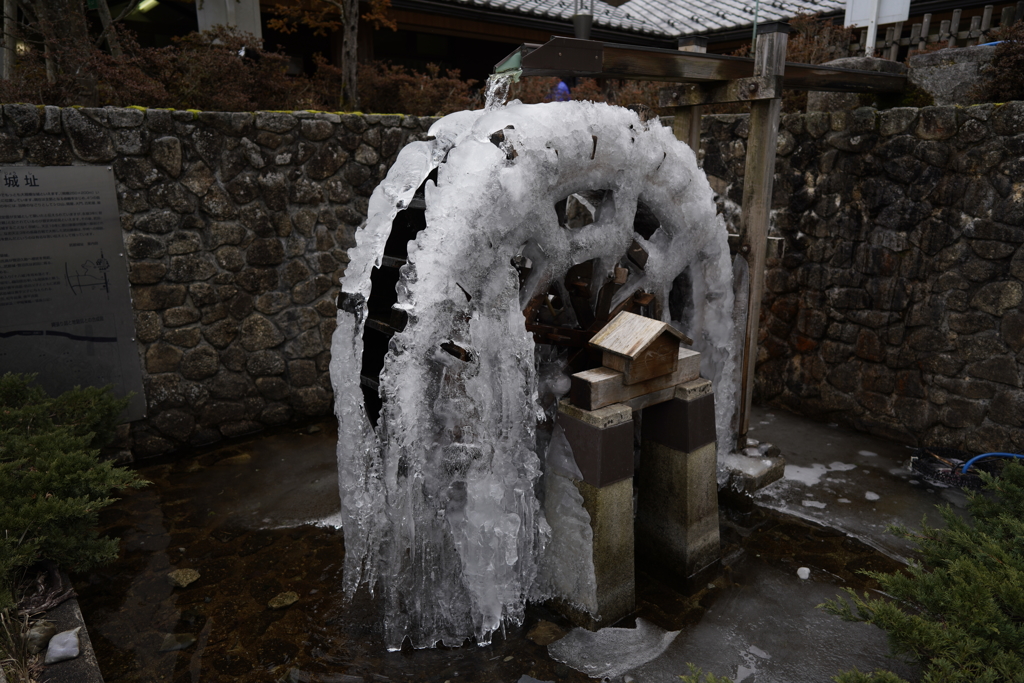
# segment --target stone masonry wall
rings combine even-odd
[[[769,263],[761,325],[757,380],[757,399],[825,420],[835,421],[912,444],[955,447],[976,452],[1024,449],[1024,390],[1021,383],[1024,336],[1024,102],[1001,105],[855,111],[784,116],[779,138],[774,197],[774,233],[785,238],[785,255]],[[709,117],[704,123],[704,166],[727,209],[734,209],[741,196],[746,117]]]
[[[778,143],[773,231],[785,240],[785,256],[769,262],[757,380],[758,398],[821,419],[836,421],[910,443],[953,446],[974,451],[1024,449],[1024,391],[1021,380],[1024,320],[1024,103],[784,115]],[[327,371],[338,284],[370,194],[405,143],[423,137],[432,119],[297,112],[213,113],[131,109],[87,109],[4,105],[0,111],[0,164],[111,165],[115,173],[148,406],[147,418],[133,424],[126,445],[142,458],[329,413],[333,399]],[[741,200],[747,117],[721,116],[704,119],[703,164],[730,220]]]
[[[114,168],[148,408],[147,418],[132,424],[126,443],[137,457],[149,457],[331,412],[333,396],[328,375],[330,337],[335,325],[338,278],[344,271],[355,230],[366,216],[368,197],[406,142],[423,137],[432,119],[297,112],[211,113],[160,110],[55,108],[4,104],[0,121],[0,163],[42,165],[110,165]]]

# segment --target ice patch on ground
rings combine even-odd
[[[823,502],[812,500],[804,500],[800,503],[806,507],[810,507],[819,509],[823,509],[827,507],[827,504]]]
[[[786,465],[785,470],[784,478],[788,480],[798,481],[806,485],[811,486],[818,484],[826,473],[834,471],[848,471],[856,469],[856,465],[839,462],[838,461],[827,465],[818,463],[814,463],[809,467],[805,467],[794,465]]]
[[[880,496],[876,493],[869,491],[864,494],[865,499],[869,501],[876,501],[880,499]]]
[[[878,454],[874,452],[866,450],[861,450],[857,452],[859,455],[867,457],[876,457]]]
[[[551,657],[592,678],[615,678],[654,659],[663,653],[678,635],[679,631],[666,631],[638,617],[635,629],[609,627],[593,632],[580,628],[573,629],[567,636],[548,646],[548,652]]]
[[[762,659],[771,659],[771,655],[763,650],[753,645],[749,646],[747,651]]]

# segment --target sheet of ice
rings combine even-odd
[[[615,678],[654,659],[664,652],[678,635],[679,631],[666,631],[655,625],[638,618],[634,629],[609,627],[593,632],[577,627],[564,637],[548,646],[548,652],[551,657],[593,678]]]
[[[876,501],[880,499],[880,496],[876,493],[870,491],[866,491],[864,495],[865,499],[869,501]]]
[[[705,671],[735,681],[746,673],[748,683],[816,683],[829,680],[840,671],[856,668],[866,672],[884,667],[909,680],[919,680],[917,671],[888,656],[889,650],[885,634],[881,629],[844,621],[817,608],[819,604],[840,594],[840,587],[824,572],[813,580],[801,580],[794,569],[783,570],[763,565],[755,570],[746,567],[761,561],[755,557],[733,564],[735,584],[722,592],[698,624],[683,631],[659,657],[629,672],[640,683],[679,683],[679,675],[688,672],[687,662],[692,663]]]
[[[874,452],[867,450],[861,450],[857,452],[859,455],[867,457],[876,457],[878,454]]]
[[[593,557],[593,533],[588,512],[583,506],[583,496],[569,478],[552,473],[545,476],[544,514],[550,529],[550,542],[540,562],[538,576],[531,598],[539,601],[553,595],[561,596],[576,607],[594,615],[598,614],[597,590]]]
[[[646,269],[617,294],[621,299],[642,288],[667,299],[673,280],[685,270],[692,275],[694,304],[686,320],[676,321],[704,355],[702,369],[714,381],[720,443],[728,443],[736,362],[733,345],[731,266],[724,226],[715,214],[711,190],[691,151],[660,124],[643,124],[633,111],[592,103],[568,102],[498,107],[446,116],[429,129],[433,140],[407,146],[371,198],[367,222],[357,233],[342,289],[330,368],[339,422],[339,480],[346,547],[344,589],[351,595],[363,583],[383,594],[386,646],[397,650],[408,637],[414,647],[462,644],[469,637],[484,645],[503,624],[520,624],[526,599],[552,589],[552,573],[575,572],[580,581],[590,580],[575,555],[589,555],[585,547],[553,569],[543,563],[550,535],[564,534],[586,544],[587,515],[568,487],[540,479],[546,466],[538,452],[566,465],[565,444],[535,428],[551,422],[534,347],[522,314],[523,304],[561,279],[570,266],[597,258],[608,273],[635,238],[650,253]],[[392,337],[378,386],[384,403],[376,431],[365,416],[359,376],[371,273],[380,261],[395,216],[436,168],[436,180],[424,184],[426,228],[408,246],[408,262],[401,270],[396,307],[409,315],[406,329]],[[592,223],[573,231],[559,226],[554,203],[578,191],[609,190]],[[657,215],[662,226],[647,240],[633,231],[633,217],[640,200]],[[522,288],[512,260],[523,254],[534,263]],[[544,509],[566,509],[557,524],[546,523]],[[460,347],[462,357],[446,352],[441,345]]]
[[[856,469],[856,465],[836,461],[828,465],[817,463],[813,463],[810,467],[806,467],[794,465],[786,465],[785,469],[784,478],[788,480],[798,481],[806,485],[811,486],[818,484],[824,475],[832,471],[848,471]]]

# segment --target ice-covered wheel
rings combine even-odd
[[[711,191],[690,150],[656,122],[644,123],[631,111],[602,104],[566,102],[457,113],[440,120],[431,130],[434,140],[408,145],[371,199],[367,225],[360,230],[342,286],[331,368],[339,420],[339,474],[346,545],[345,586],[351,592],[364,582],[383,590],[388,647],[398,648],[407,636],[415,647],[461,643],[469,636],[484,644],[504,621],[520,623],[526,599],[547,592],[543,549],[548,533],[534,488],[542,472],[536,427],[543,414],[535,342],[571,347],[574,362],[585,363],[586,342],[598,323],[622,307],[678,322],[703,353],[706,377],[731,377],[732,306],[731,267],[724,228],[716,217]],[[384,357],[368,366],[369,332],[389,323]],[[362,391],[376,370],[381,413],[374,429]],[[399,241],[406,251],[403,265],[394,260]],[[411,220],[421,201],[422,221]]]

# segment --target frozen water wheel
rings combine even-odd
[[[572,266],[544,292],[531,297],[523,311],[527,330],[532,332],[535,343],[570,349],[567,369],[575,373],[601,364],[601,355],[588,346],[590,339],[617,314],[624,311],[659,319],[662,314],[661,302],[655,294],[634,285],[642,277],[649,257],[643,245],[634,237],[629,247],[608,273],[601,273],[601,259],[592,259]],[[559,224],[563,229],[577,230],[593,223],[607,191],[577,192],[556,203],[555,208]],[[658,218],[642,203],[638,203],[633,222],[636,237],[649,239],[659,226]],[[521,290],[525,288],[532,265],[529,259],[519,254],[512,262],[519,274]],[[627,297],[616,297],[623,288],[632,291]]]
[[[687,315],[677,320],[705,357],[712,377],[729,377],[732,312],[731,266],[724,228],[716,217],[712,193],[691,152],[661,126],[645,123],[625,109],[587,103],[552,103],[453,114],[433,125],[432,141],[409,144],[371,198],[367,224],[358,233],[342,285],[331,367],[339,425],[339,470],[346,549],[345,586],[350,593],[364,583],[379,588],[387,615],[383,626],[388,647],[398,648],[408,636],[415,647],[461,644],[467,636],[484,645],[504,623],[521,623],[526,600],[536,589],[546,532],[535,491],[542,469],[538,452],[538,344],[569,348],[574,363],[586,367],[589,337],[620,309],[663,318],[675,307]],[[685,270],[689,284],[682,305],[673,307],[673,282]]]

